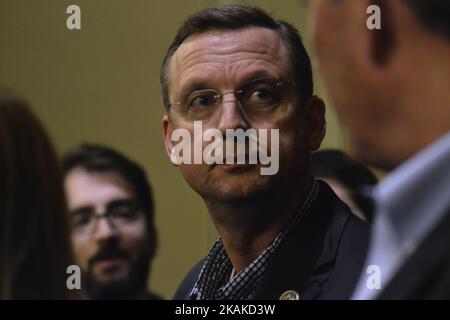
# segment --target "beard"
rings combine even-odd
[[[85,273],[85,285],[86,291],[90,299],[95,300],[99,300],[134,299],[146,289],[150,263],[150,256],[147,254],[140,254],[134,262],[129,252],[119,247],[117,243],[111,241],[106,244],[90,259],[88,269]],[[94,273],[93,266],[96,262],[107,259],[113,259],[118,258],[127,261],[127,266],[122,266],[122,270],[116,272],[115,273],[98,275]]]

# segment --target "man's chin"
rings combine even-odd
[[[89,275],[88,284],[87,282],[89,296],[93,299],[122,299],[129,295],[133,288],[129,267],[124,265],[118,266],[111,266],[105,268],[106,264],[101,264],[97,265],[94,265]]]
[[[106,276],[103,275],[100,277],[90,281],[88,289],[88,293],[91,299],[97,300],[106,299],[127,299],[135,290],[134,286],[131,280],[127,277],[116,275],[111,274]]]
[[[218,201],[230,202],[246,200],[247,201],[265,194],[270,190],[271,182],[270,184],[271,177],[260,175],[258,167],[256,171],[255,168],[250,169],[242,167],[235,168],[232,168],[231,172],[227,172],[228,168],[215,168],[223,171],[210,176],[206,184],[205,192],[206,198],[212,198]]]
[[[119,259],[120,262],[108,263],[93,263],[86,272],[85,284],[87,293],[90,298],[95,300],[104,299],[128,299],[132,298],[139,292],[145,290],[149,268],[150,259],[147,255],[143,255],[134,263],[127,259]]]

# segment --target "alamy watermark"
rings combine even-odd
[[[80,290],[81,288],[81,268],[77,265],[69,265],[66,270],[66,273],[70,276],[68,276],[66,281],[66,285],[69,290]]]
[[[72,4],[67,7],[66,12],[67,14],[71,14],[67,17],[66,21],[66,25],[67,29],[72,30],[80,30],[81,28],[81,10],[79,6],[77,5]]]
[[[374,29],[378,30],[381,29],[381,10],[379,6],[377,5],[371,5],[367,7],[366,13],[371,15],[367,18],[366,23],[366,27],[370,30],[374,30]]]
[[[279,168],[279,129],[255,129],[251,128],[246,130],[240,129],[226,129],[225,136],[222,131],[215,128],[210,128],[203,130],[202,121],[194,121],[193,138],[189,130],[182,128],[175,129],[171,135],[171,141],[176,143],[171,151],[171,160],[175,165],[186,164],[206,164],[210,165],[215,164],[261,164],[260,171],[260,175],[273,175],[277,173]]]
[[[366,270],[366,274],[368,275],[366,282],[366,285],[369,290],[380,290],[381,288],[381,268],[377,265],[369,265]]]
[[[72,30],[81,30],[81,10],[80,6],[74,4],[70,4],[66,10],[66,14],[70,14],[69,15],[66,20],[66,25],[67,29]],[[366,8],[366,13],[371,15],[366,19],[366,27],[370,30],[381,29],[381,8],[377,5],[371,5]]]

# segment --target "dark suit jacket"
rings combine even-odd
[[[386,287],[381,293],[378,299],[450,299],[450,209],[445,216],[425,239],[417,249],[415,253],[406,261]]]
[[[266,271],[254,295],[254,299],[278,299],[286,290],[293,290],[300,294],[300,299],[349,299],[358,279],[365,260],[365,255],[368,244],[368,226],[351,213],[350,209],[342,202],[338,198],[326,183],[320,180],[320,190],[318,196],[306,214],[291,230],[269,260]],[[176,292],[174,299],[190,299],[189,295],[198,278],[203,262],[201,260],[188,274]]]

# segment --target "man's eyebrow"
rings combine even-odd
[[[180,89],[181,97],[185,96],[196,90],[211,89],[215,87],[211,83],[204,79],[194,79],[189,81],[186,85]],[[262,70],[250,74],[245,77],[240,81],[240,85],[244,85],[249,82],[256,81],[264,79],[278,79],[278,76],[266,71]]]
[[[269,73],[265,71],[258,71],[260,72],[253,73],[243,78],[243,81],[240,82],[244,85],[247,83],[256,82],[260,80],[266,80],[264,79],[274,80],[278,80],[281,78],[273,74]]]
[[[208,85],[207,81],[203,79],[193,79],[195,80],[190,80],[186,85],[182,87],[180,91],[182,95],[184,94],[188,94],[194,91],[199,90],[211,88],[211,85]]]
[[[108,210],[116,207],[125,206],[131,206],[135,205],[135,201],[131,199],[125,198],[123,199],[116,199],[108,203],[106,207],[107,209]]]
[[[94,211],[94,207],[92,206],[83,206],[76,208],[68,211],[73,215],[86,213],[90,213]]]

